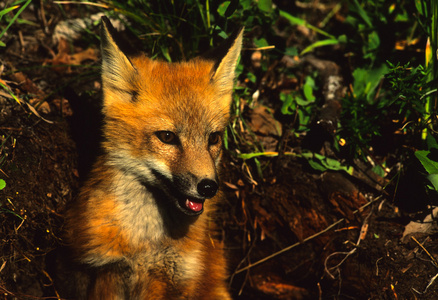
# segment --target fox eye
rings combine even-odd
[[[208,141],[209,145],[215,145],[219,143],[221,134],[219,133],[221,132],[214,132],[209,135],[209,139]]]
[[[175,145],[179,143],[179,140],[176,134],[170,131],[157,131],[155,134],[162,143],[169,144]]]

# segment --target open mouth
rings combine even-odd
[[[169,188],[164,189],[160,189],[156,190],[166,199],[166,198],[181,212],[188,216],[197,216],[203,213],[204,209],[204,203],[206,199],[201,196],[199,197],[188,195],[189,194],[186,190],[187,183],[183,181],[179,180],[170,180],[159,172],[153,169],[152,171],[157,179]],[[144,183],[147,188],[151,188],[151,186],[146,180]]]
[[[204,201],[206,200],[202,199],[187,198],[185,199],[181,199],[177,201],[177,205],[180,210],[187,215],[191,216],[195,216],[199,215],[203,212],[204,208]]]

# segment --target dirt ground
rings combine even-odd
[[[438,283],[434,280],[438,273],[438,235],[434,229],[420,230],[414,226],[429,215],[436,196],[426,194],[410,175],[419,168],[414,163],[400,180],[396,193],[394,183],[381,178],[367,178],[366,166],[358,162],[356,167],[363,170],[354,176],[341,172],[317,172],[298,156],[262,157],[263,177],[258,175],[253,160],[242,161],[229,152],[224,155],[223,188],[229,199],[221,205],[217,217],[229,257],[230,287],[235,299],[438,299]],[[6,186],[0,193],[0,289],[3,299],[55,299],[59,296],[51,274],[54,263],[52,253],[62,246],[63,214],[67,204],[73,199],[98,150],[100,82],[98,71],[99,61],[98,41],[91,47],[77,39],[71,44],[53,38],[54,27],[64,19],[53,5],[46,5],[44,23],[37,8],[27,10],[22,17],[42,26],[12,26],[4,40],[7,46],[0,49],[0,82],[10,90],[0,89],[0,178],[5,180]],[[269,148],[275,148],[283,138],[270,131],[276,121],[262,108],[245,108],[247,117],[256,134],[252,137]],[[290,135],[284,145],[288,152],[300,152],[304,140]],[[88,66],[71,68],[65,65],[81,63]],[[302,67],[318,70],[314,63]],[[411,234],[404,235],[405,229],[413,227]],[[73,18],[76,12],[72,6],[70,13]]]

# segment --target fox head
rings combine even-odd
[[[218,190],[218,170],[224,131],[229,120],[235,67],[241,50],[243,28],[230,37],[216,52],[186,62],[170,63],[150,59],[141,54],[128,55],[122,51],[109,20],[103,17],[101,33],[104,134],[103,149],[109,159],[110,164],[124,172],[132,175],[144,185],[164,194],[167,202],[188,216],[196,216],[203,212],[205,199],[214,197]]]

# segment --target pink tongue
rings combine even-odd
[[[194,202],[193,202],[188,199],[187,199],[185,204],[187,208],[196,212],[198,212],[202,210],[203,206],[203,204],[202,203]]]

